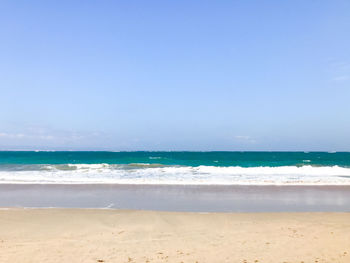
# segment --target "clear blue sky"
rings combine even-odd
[[[152,1],[0,1],[0,149],[147,150],[345,150],[350,151],[350,1]]]

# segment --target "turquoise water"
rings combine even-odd
[[[238,166],[245,167],[268,166],[274,167],[281,166],[299,166],[307,164],[317,166],[335,166],[350,167],[350,152],[344,152],[329,153],[325,152],[311,152],[307,153],[303,152],[37,152],[27,151],[25,152],[0,152],[0,165],[15,164],[13,165],[34,164],[79,164],[83,163],[88,164],[97,164],[101,163],[114,164],[128,164],[135,163],[192,166],[208,165],[213,166]]]
[[[31,151],[20,152],[12,151],[0,152],[0,183],[106,183],[129,184],[338,184],[350,184],[350,152],[329,153],[325,152],[49,152],[41,151],[37,152]]]

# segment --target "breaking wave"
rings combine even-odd
[[[207,166],[170,166],[159,164],[136,163],[126,164],[109,164],[102,163],[98,164],[77,164],[39,165],[3,166],[0,170],[0,183],[65,184],[166,184],[189,185],[350,185],[350,168],[337,166],[313,166],[309,165],[297,166],[287,166],[271,167],[267,166],[255,167],[249,167],[231,166],[227,167]]]

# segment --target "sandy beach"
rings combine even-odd
[[[350,213],[189,213],[129,210],[77,209],[4,209],[0,209],[0,262],[156,262],[266,262],[270,263],[295,262],[350,262]]]

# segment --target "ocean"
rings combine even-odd
[[[350,185],[350,152],[344,152],[133,152],[69,151],[1,151],[0,156],[0,183],[7,184],[97,184],[179,185]]]

